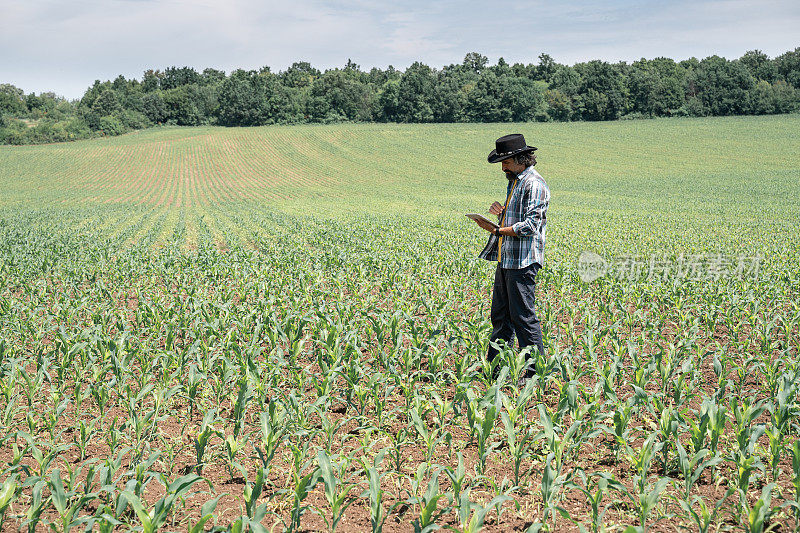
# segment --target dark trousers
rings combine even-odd
[[[493,327],[491,341],[503,340],[509,343],[515,333],[520,349],[531,345],[544,354],[540,321],[537,316],[534,308],[535,298],[535,278],[540,266],[535,263],[523,269],[503,269],[498,265],[495,275],[491,311],[491,319]],[[491,362],[497,354],[497,350],[490,345],[488,351],[487,357]]]

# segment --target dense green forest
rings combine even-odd
[[[772,59],[757,49],[733,60],[717,56],[677,62],[669,58],[644,59],[628,64],[595,60],[570,66],[557,63],[547,54],[540,54],[537,64],[509,64],[502,59],[490,66],[486,57],[476,52],[467,54],[462,63],[435,69],[417,61],[404,71],[388,68],[365,71],[349,60],[345,67],[320,71],[307,62],[297,62],[284,71],[273,73],[268,66],[257,70],[236,70],[229,74],[209,67],[201,72],[187,66],[145,71],[141,80],[119,77],[112,81],[96,81],[79,100],[69,101],[52,93],[28,94],[11,84],[0,85],[0,143],[19,144],[62,141],[104,135],[114,135],[159,124],[249,126],[280,123],[383,122],[475,122],[608,120],[665,116],[696,116],[786,113],[800,110],[800,47]]]

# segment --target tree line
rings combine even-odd
[[[487,57],[472,51],[461,62],[436,69],[417,61],[404,71],[393,68],[363,70],[349,59],[345,67],[320,71],[307,62],[296,62],[284,71],[273,73],[269,67],[227,73],[209,67],[201,72],[187,66],[145,71],[141,80],[120,76],[112,81],[96,81],[79,100],[69,101],[52,93],[28,94],[10,84],[0,84],[0,143],[19,144],[63,141],[105,135],[115,135],[160,124],[246,126],[279,124],[357,122],[475,122],[588,121],[671,116],[706,116],[786,113],[800,111],[800,47],[773,58],[756,49],[733,61],[716,55],[700,60],[694,58],[678,61],[667,58],[643,59],[631,63],[594,60],[569,66],[555,62],[548,54],[540,54],[537,64],[508,63],[502,59],[490,66]]]

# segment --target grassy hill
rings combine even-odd
[[[169,128],[150,130],[113,138],[52,145],[0,148],[0,208],[74,210],[103,218],[96,230],[114,235],[143,218],[160,223],[149,231],[161,240],[171,236],[179,219],[185,224],[187,245],[195,247],[197,234],[211,235],[220,244],[246,239],[253,227],[231,218],[235,212],[255,219],[269,213],[308,214],[345,220],[363,215],[404,216],[445,224],[468,225],[458,217],[465,211],[480,210],[503,193],[503,174],[484,160],[495,138],[510,131],[520,131],[538,148],[539,168],[553,191],[550,252],[578,241],[585,246],[611,231],[628,244],[658,241],[669,246],[676,231],[694,246],[732,244],[742,237],[759,238],[785,227],[797,214],[798,172],[800,161],[800,115],[789,116],[636,121],[599,123],[492,125],[351,125],[247,128]]]

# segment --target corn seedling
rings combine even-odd
[[[152,508],[148,509],[145,502],[140,499],[139,495],[127,490],[122,493],[134,510],[141,524],[144,533],[156,533],[161,527],[165,525],[175,503],[180,499],[185,496],[194,483],[203,479],[195,474],[190,474],[177,479],[165,487],[166,491],[166,495],[157,501]]]
[[[428,533],[440,527],[436,525],[435,521],[450,509],[448,508],[438,509],[438,502],[447,496],[441,493],[440,494],[438,478],[440,471],[436,470],[431,476],[426,489],[424,493],[420,496],[410,498],[406,503],[416,506],[418,510],[418,516],[412,522],[415,533]]]
[[[590,508],[589,513],[589,523],[592,532],[598,533],[604,530],[604,517],[609,508],[613,505],[613,501],[603,506],[603,499],[611,490],[616,491],[619,495],[624,494],[625,490],[624,486],[612,477],[604,473],[594,473],[587,476],[583,470],[578,470],[576,476],[578,481],[574,480],[567,483],[567,488],[571,490],[576,490],[582,493],[586,499]]]
[[[678,452],[678,468],[683,478],[683,491],[684,497],[688,502],[690,491],[700,478],[705,469],[710,467],[712,468],[724,460],[720,457],[712,455],[707,449],[703,449],[689,457],[680,442],[676,441]]]
[[[212,436],[221,436],[221,433],[212,426],[216,418],[216,411],[212,407],[204,416],[199,431],[193,440],[196,457],[196,462],[195,467],[198,475],[202,475],[202,469],[205,464],[205,456]]]
[[[496,496],[484,506],[470,501],[469,498],[469,491],[465,491],[458,500],[458,511],[460,527],[458,529],[447,526],[450,529],[459,533],[479,533],[483,528],[486,517],[491,510],[496,509],[511,498],[507,496]]]
[[[349,497],[349,493],[356,487],[351,484],[342,483],[339,478],[345,469],[345,465],[338,465],[334,466],[327,454],[321,449],[317,455],[317,461],[319,465],[319,476],[324,485],[324,492],[325,498],[330,508],[330,518],[327,514],[317,510],[318,514],[324,519],[330,532],[334,532],[346,510],[355,500]]]
[[[5,522],[8,509],[11,504],[18,495],[17,489],[18,485],[16,476],[10,476],[0,486],[0,531]]]

